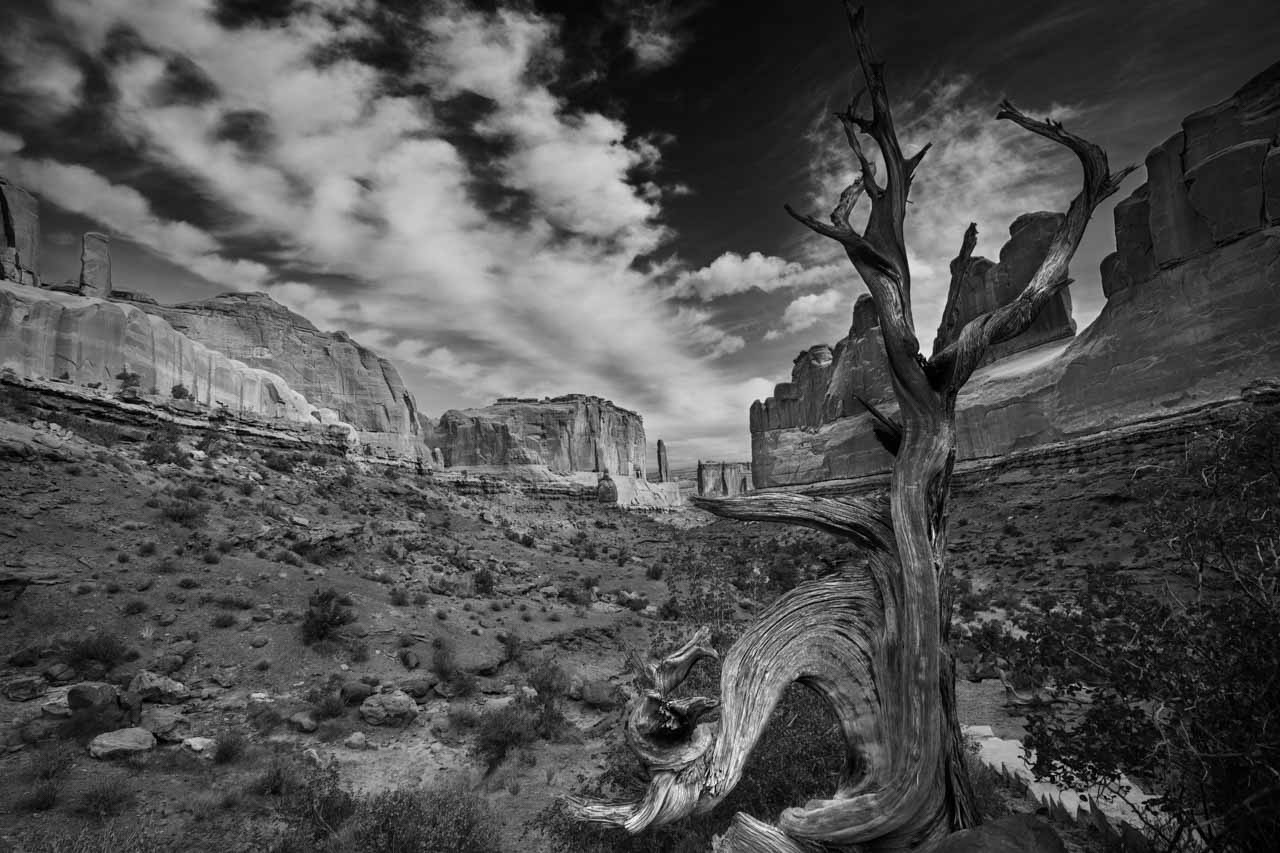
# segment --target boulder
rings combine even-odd
[[[82,238],[80,285],[81,294],[105,299],[111,295],[112,289],[110,251],[110,238],[106,235],[94,232],[86,232]]]
[[[179,712],[171,708],[160,706],[151,706],[143,709],[137,726],[150,732],[160,741],[175,743],[184,740],[182,733],[188,723],[187,718]]]
[[[363,750],[368,748],[368,743],[367,736],[362,732],[354,732],[344,740],[344,746],[353,750]]]
[[[143,701],[167,704],[178,704],[190,698],[190,691],[183,683],[144,669],[136,675],[130,683],[128,690],[139,695]]]
[[[617,686],[602,680],[586,680],[581,687],[581,701],[588,706],[601,710],[612,710],[622,706],[625,702],[625,697]]]
[[[156,746],[156,738],[146,728],[132,727],[98,735],[89,743],[89,755],[96,759],[109,759],[149,751]]]
[[[300,711],[293,714],[288,718],[288,722],[301,732],[308,733],[316,731],[318,726],[314,716],[311,712],[305,711]]]
[[[374,687],[361,681],[351,681],[343,684],[340,688],[340,695],[344,703],[348,705],[357,705],[362,703],[374,694]]]
[[[1207,224],[1213,240],[1220,243],[1261,227],[1264,223],[1263,165],[1271,145],[1271,139],[1258,139],[1243,142],[1217,152],[1186,172],[1189,198],[1192,206]]]
[[[398,689],[387,693],[382,693],[369,697],[361,704],[359,712],[363,720],[372,725],[402,725],[411,721],[420,713],[417,704],[412,697],[403,691]]]
[[[97,709],[109,706],[113,707],[117,705],[118,690],[114,685],[102,682],[83,682],[70,687],[67,693],[67,704],[71,711]]]
[[[38,677],[24,676],[12,680],[5,684],[3,693],[11,701],[20,702],[31,701],[44,694],[46,684],[45,680]]]

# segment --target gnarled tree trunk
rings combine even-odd
[[[573,801],[581,818],[621,825],[632,833],[715,807],[732,789],[784,690],[795,681],[811,686],[827,700],[839,722],[847,748],[846,775],[830,798],[787,809],[773,826],[739,813],[719,851],[795,851],[853,844],[864,850],[907,850],[979,822],[966,773],[954,694],[954,665],[948,645],[951,605],[945,559],[949,486],[956,453],[955,398],[990,347],[1024,332],[1050,297],[1068,283],[1064,273],[1095,207],[1116,189],[1131,167],[1111,175],[1104,151],[1049,120],[1035,121],[1004,101],[996,115],[1071,150],[1082,163],[1084,181],[1036,274],[1015,301],[973,320],[927,361],[921,354],[911,314],[910,285],[903,226],[912,177],[929,147],[904,157],[894,126],[881,64],[872,53],[861,13],[845,2],[865,87],[846,111],[836,114],[862,175],[843,192],[827,223],[786,209],[811,230],[840,242],[875,302],[899,409],[897,421],[873,409],[884,443],[895,455],[887,496],[837,500],[771,492],[721,500],[698,499],[697,504],[723,517],[806,525],[852,540],[868,554],[865,570],[801,585],[772,604],[727,652],[723,664],[720,699],[671,699],[670,694],[697,661],[713,654],[702,632],[671,657],[650,666],[651,688],[630,710],[627,741],[653,772],[644,800],[625,804]],[[877,144],[885,174],[881,185],[863,148],[863,135]],[[871,210],[861,233],[850,224],[850,215],[864,194]],[[961,257],[972,251],[977,231],[972,224],[964,235]],[[719,722],[699,722],[700,715],[719,704]],[[870,116],[859,113],[861,95],[869,93]]]

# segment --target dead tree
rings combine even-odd
[[[861,850],[906,850],[979,822],[964,764],[964,746],[956,714],[954,662],[948,645],[951,608],[946,557],[948,490],[956,456],[956,397],[989,348],[1025,331],[1051,296],[1069,283],[1064,274],[1096,205],[1115,192],[1132,167],[1110,174],[1105,151],[1050,120],[1034,121],[1005,100],[996,115],[1072,151],[1083,166],[1083,183],[1038,270],[1014,301],[971,321],[927,359],[921,353],[913,321],[904,222],[911,181],[929,146],[905,157],[895,130],[881,62],[874,56],[860,11],[845,3],[865,87],[837,119],[862,173],[842,194],[827,222],[786,209],[806,227],[841,244],[875,302],[898,406],[897,417],[873,410],[883,442],[894,454],[888,495],[837,499],[778,493],[697,502],[723,518],[802,524],[851,540],[867,553],[866,569],[801,585],[769,607],[725,653],[719,698],[673,698],[673,691],[700,659],[714,655],[704,630],[671,656],[650,666],[651,689],[632,705],[627,724],[627,741],[651,770],[651,781],[641,802],[620,804],[574,801],[582,818],[620,825],[632,833],[715,807],[732,789],[785,688],[798,681],[823,695],[839,721],[848,754],[845,775],[832,797],[785,810],[774,826],[739,813],[719,851],[797,851],[854,844]],[[849,219],[864,195],[871,207],[861,233]],[[876,144],[884,172],[881,179],[864,148],[864,136]],[[972,251],[977,229],[969,225],[960,257]],[[717,723],[698,719],[716,706],[720,713]],[[869,96],[870,114],[860,111],[862,97]]]

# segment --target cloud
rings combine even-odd
[[[833,263],[812,267],[756,252],[743,256],[734,252],[727,252],[718,257],[710,264],[700,269],[680,274],[676,279],[673,295],[684,298],[692,298],[708,301],[724,296],[742,293],[754,289],[766,292],[784,289],[826,285],[851,280],[856,276],[846,264]]]
[[[9,72],[6,76],[6,86],[14,94],[24,98],[23,108],[51,120],[63,115],[79,104],[84,80],[83,74],[65,51],[39,37],[24,20],[16,15],[6,15],[5,27],[0,33],[0,67],[9,66]]]
[[[1008,226],[1022,213],[1040,210],[1063,210],[1078,187],[1078,165],[1065,150],[1004,121],[993,120],[996,96],[979,88],[970,77],[954,75],[937,79],[908,101],[893,92],[896,121],[905,152],[909,155],[929,141],[934,144],[917,171],[905,225],[908,256],[912,271],[912,296],[917,332],[927,350],[946,304],[950,260],[957,252],[968,222],[978,223],[979,241],[976,253],[994,257],[1008,236]],[[828,110],[814,122],[808,137],[814,148],[809,172],[816,190],[810,201],[813,210],[827,211],[856,174],[856,163]],[[837,244],[815,236],[807,240],[808,263],[821,263],[844,255]],[[1030,113],[1068,121],[1081,115],[1081,111],[1065,104],[1026,110]],[[855,225],[867,210],[864,199],[854,217]],[[869,155],[875,144],[866,142]]]
[[[764,335],[766,340],[778,339],[784,333],[793,333],[807,329],[828,318],[833,314],[839,312],[847,297],[842,291],[833,288],[818,293],[801,296],[793,300],[786,308],[781,319],[782,328],[771,330]]]
[[[641,71],[652,71],[667,67],[674,63],[689,42],[690,37],[682,28],[683,21],[699,10],[700,4],[684,3],[678,8],[668,0],[657,2],[634,2],[626,6],[627,31],[626,42],[635,59],[636,65]]]
[[[183,176],[229,216],[204,230],[158,218],[138,191],[108,181],[80,165],[26,159],[22,178],[54,203],[82,213],[228,289],[263,289],[322,328],[341,328],[401,363],[424,411],[486,404],[499,394],[599,393],[644,414],[649,432],[677,442],[686,436],[745,455],[747,406],[768,387],[764,380],[743,383],[725,360],[746,346],[708,310],[671,303],[670,263],[654,264],[648,256],[671,237],[663,221],[661,180],[663,138],[636,136],[620,119],[569,105],[552,86],[564,60],[556,25],[530,11],[482,12],[452,3],[432,4],[405,25],[427,42],[411,54],[409,71],[393,80],[348,45],[372,38],[355,0],[317,0],[263,25],[249,18],[225,29],[206,0],[55,0],[70,39],[89,54],[101,54],[112,28],[132,30],[141,48],[114,57],[105,69],[116,98],[103,107],[114,129],[166,171]],[[234,256],[229,246],[267,243],[273,266]]]
[[[0,153],[0,169],[19,183],[66,210],[81,214],[98,222],[109,232],[137,243],[211,281],[232,289],[255,289],[268,279],[269,271],[261,264],[246,260],[223,257],[218,253],[219,243],[211,235],[186,223],[167,221],[156,216],[143,196],[131,188],[113,184],[85,167],[46,160],[29,160],[11,156],[5,159]]]

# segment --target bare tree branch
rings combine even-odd
[[[694,505],[725,518],[747,521],[765,521],[791,523],[814,528],[853,540],[864,547],[884,551],[894,548],[894,539],[889,517],[888,501],[881,495],[868,498],[851,498],[841,499],[814,497],[788,493],[759,493],[751,495],[731,498],[690,498]]]

